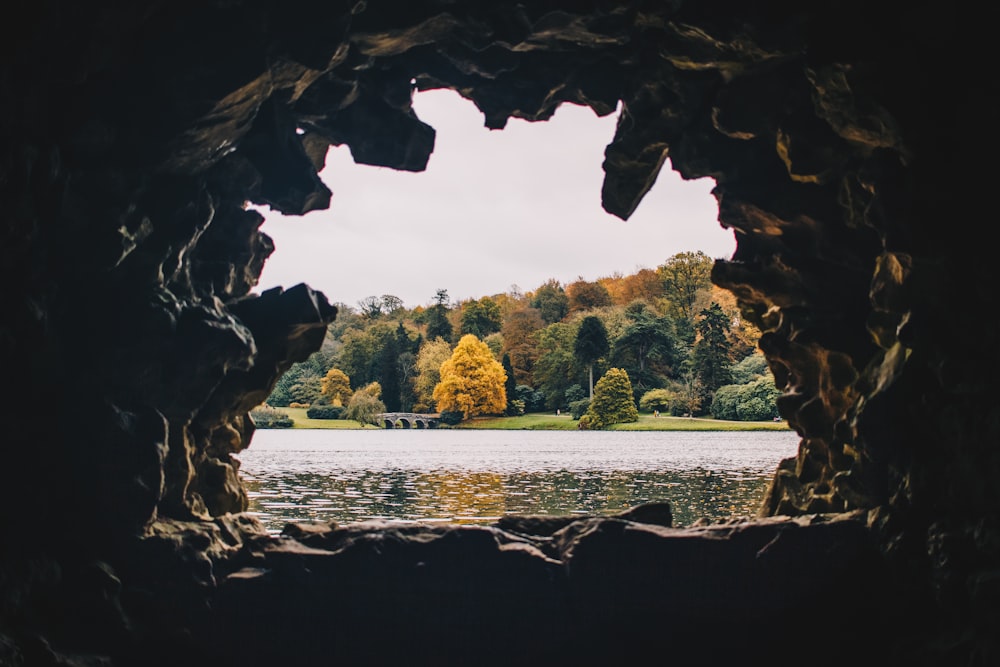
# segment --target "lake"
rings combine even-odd
[[[346,523],[373,518],[468,523],[491,523],[506,514],[611,514],[647,501],[670,501],[676,527],[688,525],[700,518],[716,520],[734,516],[754,516],[780,460],[795,455],[800,437],[793,431],[729,432],[631,431],[518,431],[450,429],[373,429],[369,430],[263,429],[256,431],[249,448],[238,455],[241,476],[250,496],[249,513],[256,515],[272,533],[280,532],[287,522],[316,520]]]

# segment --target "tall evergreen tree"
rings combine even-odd
[[[410,411],[415,401],[415,396],[413,384],[413,380],[416,373],[416,357],[422,338],[418,333],[415,340],[410,338],[409,332],[401,320],[397,326],[395,336],[397,355],[397,374],[399,386],[399,402],[401,411]]]
[[[447,290],[443,289],[438,289],[434,299],[434,304],[428,309],[427,318],[427,336],[428,340],[433,340],[436,338],[440,338],[450,343],[453,335],[453,326],[448,318],[449,306],[449,298]]]
[[[599,317],[592,315],[584,317],[577,332],[574,344],[574,356],[584,365],[588,367],[589,387],[589,397],[592,401],[594,391],[593,368],[594,364],[608,353],[610,349],[606,328],[603,322]]]
[[[697,327],[699,338],[695,346],[693,358],[693,369],[701,385],[703,405],[711,405],[710,396],[720,387],[732,383],[730,346],[729,341],[730,326],[728,318],[717,303],[713,303],[710,307],[701,311]]]
[[[400,385],[400,410],[406,412],[413,411],[413,407],[416,400],[416,395],[414,385],[414,381],[417,370],[416,362],[418,356],[410,351],[399,353],[398,360],[398,365]]]
[[[415,354],[419,349],[419,342],[414,345],[414,340],[410,338],[409,331],[401,320],[397,325],[395,332],[396,345],[398,353],[411,352]]]
[[[509,353],[504,353],[502,357],[502,365],[507,377],[505,384],[505,388],[507,399],[507,411],[509,415],[511,411],[511,402],[517,398],[515,392],[517,384]]]
[[[388,336],[381,352],[381,357],[379,383],[382,388],[382,399],[387,412],[399,412],[401,406],[399,368],[399,354],[396,336]]]

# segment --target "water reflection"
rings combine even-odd
[[[251,498],[251,508],[271,531],[279,531],[288,521],[309,520],[348,522],[374,518],[472,523],[494,521],[505,514],[610,514],[647,501],[669,500],[676,525],[689,525],[700,517],[712,519],[755,514],[778,460],[795,454],[798,438],[793,432],[723,433],[428,431],[272,431],[258,431],[250,448],[241,454],[241,474]]]

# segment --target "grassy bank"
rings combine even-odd
[[[640,414],[638,422],[612,425],[606,430],[651,431],[758,431],[769,430],[786,431],[790,428],[786,422],[747,422],[663,416],[654,417],[650,414]],[[558,415],[537,413],[517,417],[475,418],[454,426],[441,426],[441,428],[466,429],[522,430],[576,430],[578,423],[567,414]],[[309,429],[374,429],[378,426],[364,425],[352,420],[324,420],[310,419],[306,416],[307,408],[279,408],[294,420],[294,428]]]
[[[786,422],[751,422],[729,421],[701,418],[689,418],[664,416],[656,417],[650,414],[640,414],[638,422],[615,424],[605,429],[611,431],[755,431],[770,430],[784,431],[791,430]],[[576,430],[579,422],[568,415],[540,414],[530,414],[517,417],[475,418],[450,428],[467,429],[538,430]]]
[[[311,419],[307,417],[307,408],[278,408],[290,416],[293,420],[294,424],[293,428],[300,429],[339,429],[341,430],[374,429],[379,427],[371,425],[363,425],[356,421],[343,419]]]

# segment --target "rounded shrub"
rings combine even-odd
[[[464,413],[461,411],[442,411],[439,418],[442,423],[450,425],[455,425],[461,422],[464,418]]]
[[[584,416],[589,416],[589,426],[593,429],[602,429],[612,424],[638,421],[638,411],[633,398],[633,389],[626,370],[620,368],[610,368],[595,385],[593,399]]]
[[[315,419],[332,420],[341,419],[345,410],[344,406],[324,405],[314,405],[310,406],[306,413],[307,417],[311,419]]]

